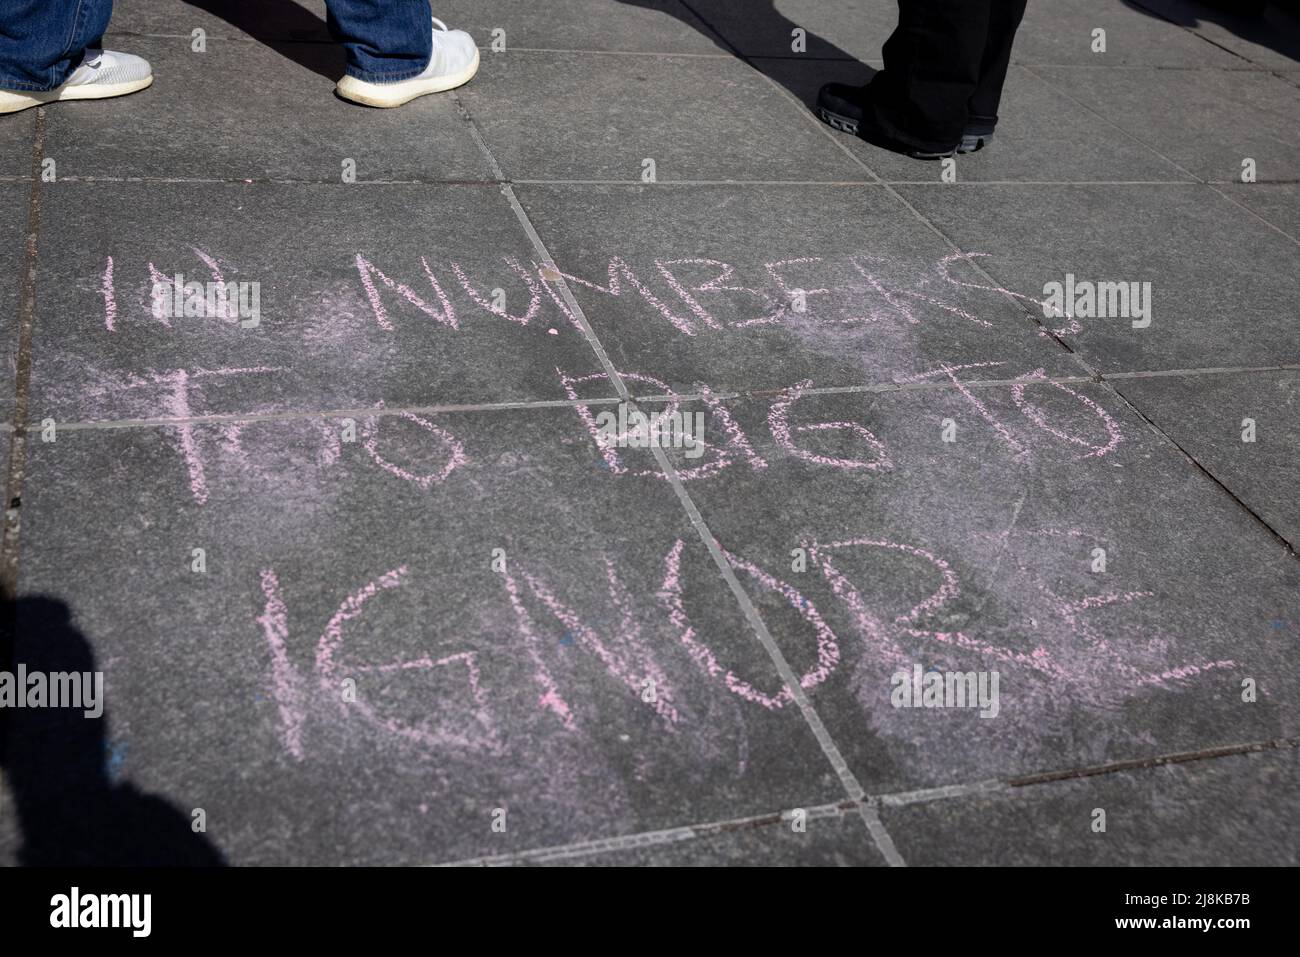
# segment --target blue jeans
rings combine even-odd
[[[62,84],[79,64],[86,48],[98,46],[109,22],[113,0],[0,0],[0,90],[48,91]],[[395,82],[421,74],[431,58],[431,13],[428,0],[327,0],[327,24],[332,36],[346,48],[348,74],[372,82]]]

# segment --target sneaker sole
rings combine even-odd
[[[858,123],[850,118],[833,112],[823,107],[818,107],[818,113],[820,118],[833,128],[856,136],[858,132]]]
[[[983,134],[965,134],[957,150],[958,153],[967,153],[976,152],[987,146],[993,137],[993,133],[985,133]]]
[[[463,85],[475,76],[480,66],[480,54],[476,49],[474,59],[466,69],[456,74],[424,80],[409,80],[386,84],[368,82],[351,76],[344,76],[337,84],[336,91],[341,97],[355,103],[378,108],[390,108],[399,106],[421,96],[451,90]]]
[[[960,144],[953,150],[934,153],[912,150],[907,153],[910,157],[927,159],[948,157],[956,154],[964,154],[978,151],[988,144],[993,136],[992,132],[980,134],[964,134]],[[855,136],[858,134],[858,122],[850,117],[835,113],[824,107],[818,107],[818,114],[821,119],[833,128]]]
[[[50,91],[25,92],[0,90],[0,114],[13,113],[54,102],[76,100],[86,100],[110,98],[127,95],[148,88],[153,82],[153,74],[142,79],[113,84],[90,84],[74,86],[65,85]]]

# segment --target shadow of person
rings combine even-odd
[[[724,31],[708,23],[712,11],[707,4],[686,4],[677,0],[617,0],[622,3],[675,16],[726,51],[777,82],[810,108],[815,105],[817,91],[824,82],[833,81],[861,85],[869,81],[876,71],[831,42],[784,16],[776,8],[773,0],[751,0],[744,5],[743,18],[729,20]],[[342,76],[347,62],[343,50],[331,38],[326,21],[292,0],[185,0],[189,5],[218,17],[244,34],[258,40],[294,62],[334,82]],[[805,30],[805,49],[797,54],[790,50],[793,30]]]
[[[1190,28],[1206,23],[1216,24],[1243,39],[1267,48],[1293,60],[1300,61],[1300,0],[1287,0],[1283,2],[1260,0],[1203,0],[1197,3],[1190,0],[1123,0],[1127,6],[1150,16]]]
[[[777,10],[774,0],[749,0],[726,11],[727,24],[710,22],[732,0],[722,0],[709,4],[672,0],[618,0],[625,4],[665,13],[676,17],[759,72],[769,77],[810,108],[815,108],[818,90],[826,81],[865,86],[877,71],[825,38],[807,30],[806,25],[796,23]],[[797,53],[790,49],[795,29],[804,30],[805,49]],[[734,17],[735,7],[742,7],[743,17]]]
[[[344,75],[346,57],[342,47],[332,41],[326,22],[314,13],[290,0],[184,0],[189,5],[220,18],[241,32],[259,41],[293,62],[334,82]]]
[[[158,796],[145,793],[131,784],[111,781],[106,765],[107,712],[89,719],[81,707],[0,707],[0,764],[22,836],[19,863],[31,866],[221,866],[226,861],[204,835],[192,831],[189,817]],[[94,655],[85,637],[71,625],[68,606],[47,596],[6,600],[0,608],[0,670],[16,677],[20,663],[28,673],[95,672]]]

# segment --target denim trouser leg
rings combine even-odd
[[[108,26],[113,0],[0,0],[0,89],[34,91],[45,91],[57,88],[80,63],[85,49],[98,44]]]
[[[428,66],[432,54],[431,11],[428,0],[327,0],[328,25],[333,37],[345,47],[347,58],[346,74],[370,82],[395,82],[416,76]]]

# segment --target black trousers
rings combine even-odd
[[[899,141],[916,148],[942,150],[957,144],[968,122],[995,123],[1015,33],[1026,9],[1026,0],[899,0],[899,25],[883,47],[884,69],[870,83],[870,102],[879,126]]]

